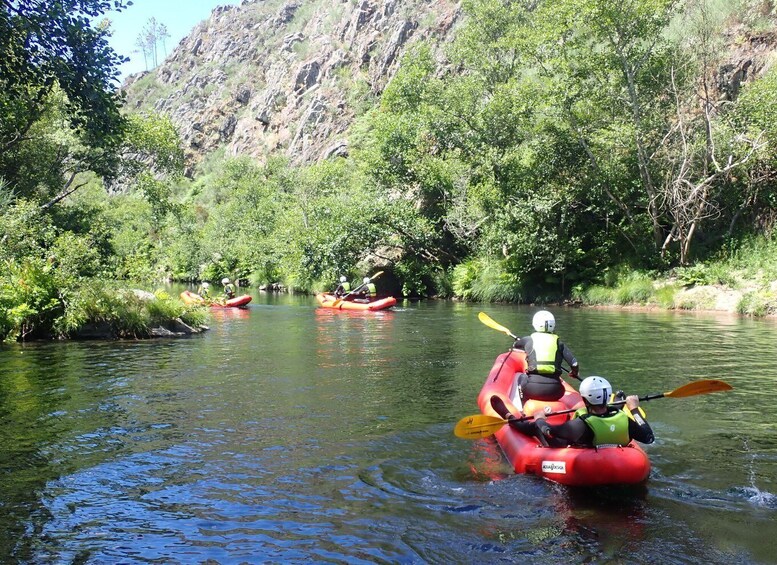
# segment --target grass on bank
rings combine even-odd
[[[714,260],[675,269],[666,273],[659,273],[630,270],[626,268],[617,270],[604,284],[575,288],[572,298],[588,305],[629,305],[654,306],[669,309],[702,310],[715,308],[719,289],[738,291],[740,297],[735,307],[737,313],[758,317],[777,314],[777,243],[768,238],[755,238],[744,242],[724,256]]]
[[[30,263],[20,265],[8,262],[8,273],[0,277],[0,341],[12,342],[33,339],[68,338],[96,332],[107,338],[140,338],[150,336],[153,328],[161,327],[174,328],[177,319],[194,328],[203,326],[207,313],[202,307],[188,306],[164,291],[150,292],[127,289],[126,285],[93,279],[83,279],[65,284],[58,280],[53,270]]]

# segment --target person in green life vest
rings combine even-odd
[[[532,399],[547,401],[559,400],[565,394],[565,389],[560,377],[562,373],[562,362],[566,361],[571,367],[569,374],[574,378],[579,378],[579,364],[574,354],[559,338],[554,332],[555,328],[555,318],[549,311],[541,310],[533,315],[532,324],[535,331],[531,335],[516,339],[512,347],[526,352],[527,371],[518,375],[517,388],[523,400]]]
[[[507,419],[512,427],[527,435],[534,435],[540,438],[543,444],[552,447],[595,447],[603,445],[628,445],[632,439],[647,444],[654,442],[654,434],[646,418],[645,412],[639,407],[639,398],[635,395],[626,396],[620,391],[615,395],[616,405],[607,405],[612,398],[612,387],[606,379],[598,376],[591,376],[581,381],[580,390],[585,406],[576,411],[573,419],[558,425],[548,424],[544,418],[544,413],[540,411],[534,415],[534,421],[517,421],[507,410],[504,404],[498,396],[491,397],[492,406],[503,418]]]
[[[231,283],[230,279],[225,277],[221,281],[224,286],[224,294],[227,299],[231,299],[235,297],[235,284]]]
[[[211,292],[210,285],[207,281],[203,281],[198,289],[198,293],[206,302],[211,300]]]
[[[339,284],[335,290],[334,293],[337,298],[340,298],[346,294],[350,293],[351,288],[350,284],[345,276],[340,276],[339,280]]]
[[[358,288],[360,289],[354,292],[353,296],[355,296],[354,301],[359,302],[367,303],[371,301],[376,295],[376,287],[374,283],[372,283],[370,277],[363,277],[363,284]]]

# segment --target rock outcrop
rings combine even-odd
[[[223,147],[227,155],[248,155],[262,159],[271,154],[286,153],[292,162],[299,163],[348,154],[346,130],[371,97],[377,97],[396,71],[403,53],[420,40],[430,40],[435,46],[449,41],[460,14],[459,2],[444,0],[284,0],[244,0],[240,6],[216,7],[209,19],[199,24],[188,37],[184,38],[162,65],[150,72],[129,77],[123,86],[130,109],[151,108],[171,116],[184,141],[191,168],[206,155]]]
[[[189,160],[189,174],[203,157],[219,149],[229,156],[246,155],[263,159],[271,154],[286,154],[293,163],[309,163],[320,159],[348,155],[347,131],[354,118],[370,107],[396,72],[403,54],[422,39],[437,48],[451,41],[462,18],[459,0],[243,0],[242,5],[218,7],[183,40],[157,69],[129,77],[124,85],[129,109],[150,108],[169,115],[180,130]],[[734,100],[743,84],[762,74],[772,64],[777,35],[772,31],[755,34],[734,25],[725,36],[729,51],[714,76],[720,98]]]

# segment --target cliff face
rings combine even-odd
[[[402,55],[418,41],[425,40],[438,47],[451,40],[461,16],[459,0],[243,0],[241,5],[215,8],[210,18],[197,26],[156,70],[131,76],[124,84],[129,109],[149,108],[170,115],[182,135],[189,160],[189,174],[204,156],[222,147],[227,155],[248,155],[262,159],[271,154],[285,154],[295,163],[303,163],[349,152],[345,132],[356,116],[370,108],[397,69]],[[731,29],[725,39],[729,46],[726,62],[718,67],[715,79],[720,95],[729,99],[734,99],[742,84],[762,74],[772,60],[776,38],[773,31],[755,36],[742,29]]]
[[[192,165],[213,151],[224,146],[227,155],[248,155],[263,158],[272,153],[286,153],[293,162],[309,162],[335,155],[347,154],[348,146],[343,134],[356,116],[368,108],[393,75],[404,52],[422,38],[438,45],[449,40],[460,13],[459,2],[448,0],[244,0],[240,6],[219,7],[175,48],[167,60],[153,71],[129,77],[124,85],[129,109],[151,108],[171,116],[179,129]]]

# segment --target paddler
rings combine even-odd
[[[512,347],[526,352],[527,371],[518,375],[517,387],[520,391],[523,400],[532,399],[547,401],[559,400],[565,394],[565,389],[560,377],[562,373],[562,362],[566,361],[571,367],[569,373],[571,377],[578,378],[579,372],[579,364],[574,354],[559,338],[554,332],[555,328],[555,319],[552,313],[543,309],[533,315],[532,324],[535,331],[531,335],[516,339]]]
[[[598,376],[590,376],[582,381],[579,391],[583,399],[585,406],[576,411],[573,419],[558,425],[549,424],[544,417],[544,412],[540,411],[534,414],[534,420],[518,421],[510,414],[502,400],[497,396],[492,396],[491,405],[500,416],[508,421],[513,428],[527,435],[540,437],[543,443],[551,447],[596,447],[604,445],[616,445],[627,446],[632,439],[646,444],[653,443],[654,435],[644,412],[639,406],[639,398],[635,395],[625,396],[620,390],[612,399],[612,387],[606,379]],[[621,402],[613,406],[607,403],[612,400],[625,401],[625,408]]]
[[[334,293],[337,298],[340,298],[346,294],[350,293],[351,288],[350,284],[345,276],[340,276],[339,280],[339,284],[335,290]]]

